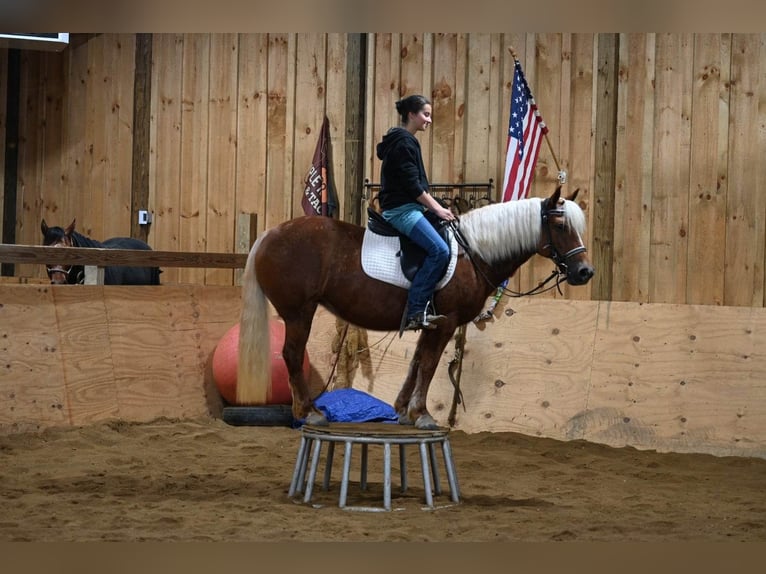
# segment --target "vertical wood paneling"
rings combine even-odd
[[[291,201],[284,184],[286,180],[286,168],[287,138],[292,136],[287,134],[288,39],[287,34],[269,34],[268,59],[268,106],[266,136],[268,144],[267,159],[267,207],[265,225],[267,229],[291,217]]]
[[[108,153],[115,156],[112,162],[112,170],[109,175],[109,187],[114,193],[115,205],[110,207],[112,211],[106,215],[105,228],[108,236],[131,236],[132,190],[131,191],[132,169],[134,93],[136,34],[116,34],[111,36],[112,52],[111,64],[117,71],[113,76],[114,92],[109,105],[111,109],[112,136],[117,140]]]
[[[380,165],[374,150],[384,133],[399,122],[393,103],[403,95],[419,92],[433,100],[434,122],[431,131],[419,135],[431,182],[495,180],[497,192],[503,177],[512,63],[508,47],[516,49],[546,124],[553,152],[544,141],[531,195],[548,195],[557,180],[554,153],[569,177],[565,192],[580,187],[579,201],[588,216],[590,230],[585,240],[598,275],[587,288],[565,288],[565,298],[763,306],[766,232],[766,166],[760,160],[766,150],[766,58],[763,35],[659,34],[369,34],[366,49],[366,106],[355,114],[346,109],[352,87],[348,34],[153,35],[149,173],[150,245],[163,250],[232,251],[238,214],[256,213],[258,232],[299,214],[302,186],[324,113],[330,118],[333,173],[344,217],[355,211],[342,203],[361,191],[346,188],[353,149],[363,149],[363,175],[378,182]],[[136,207],[130,203],[135,35],[99,34],[59,54],[24,53],[17,241],[39,243],[39,218],[64,226],[76,216],[79,229],[99,239],[128,233]],[[167,268],[162,282],[232,282],[229,273]],[[532,286],[550,271],[550,262],[536,258],[515,277],[516,288]],[[17,266],[17,274],[43,277],[40,266]],[[595,73],[608,56],[612,79]],[[0,136],[4,127],[4,93],[0,93]],[[0,80],[8,75],[2,58]]]
[[[498,148],[498,137],[506,132],[507,123],[502,122],[506,102],[503,98],[503,44],[501,35],[493,34],[490,39],[489,68],[489,95],[488,136],[487,175],[481,181],[486,181],[490,178],[494,179],[499,170],[503,169],[505,158],[502,146]]]
[[[30,222],[30,230],[37,234],[32,241],[33,245],[42,243],[42,236],[39,230],[39,221],[44,217],[49,225],[61,225],[58,209],[61,198],[61,180],[64,152],[62,139],[63,131],[63,113],[64,69],[62,65],[62,54],[46,54],[44,58],[44,71],[45,77],[42,85],[45,93],[44,104],[44,119],[45,125],[42,135],[44,139],[41,190],[42,203],[36,217],[38,225],[34,226],[34,220]],[[38,265],[33,275],[40,277],[46,276],[43,266]]]
[[[266,218],[266,162],[268,142],[264,128],[267,124],[268,102],[268,34],[241,34],[239,46],[239,77],[238,92],[239,96],[238,115],[237,154],[237,190],[236,195],[237,213],[253,214],[257,216],[257,230],[259,235],[264,231]]]
[[[465,173],[466,181],[484,181],[490,176],[488,160],[490,149],[489,117],[490,113],[490,86],[491,40],[490,34],[482,33],[471,33],[468,39],[468,57],[467,80],[465,131],[466,146],[465,151]]]
[[[86,82],[88,66],[88,43],[77,47],[71,47],[65,72],[67,85],[64,95],[64,145],[66,150],[65,163],[62,178],[60,210],[60,226],[67,226],[75,217],[81,222],[85,216],[79,213],[88,205],[83,199],[83,190],[86,185],[86,166],[85,121],[87,114],[87,93]]]
[[[2,236],[2,223],[4,219],[5,189],[5,159],[7,130],[7,117],[6,113],[7,107],[7,89],[0,89],[0,158],[3,158],[2,165],[4,169],[0,169],[0,239]],[[0,86],[8,86],[8,50],[4,48],[0,48]]]
[[[686,294],[686,263],[688,222],[689,128],[690,97],[692,48],[689,35],[669,34],[657,34],[656,70],[656,97],[663,105],[655,108],[655,146],[651,221],[650,276],[650,300],[660,302],[684,301]]]
[[[147,242],[149,234],[149,226],[140,224],[137,216],[140,210],[149,210],[149,171],[151,148],[150,136],[152,107],[151,95],[152,61],[152,35],[146,33],[136,34],[135,40],[134,61],[134,76],[132,84],[133,100],[133,109],[131,138],[132,142],[130,183],[131,195],[131,223],[130,221],[131,236]]]
[[[468,34],[457,34],[456,49],[457,58],[455,69],[456,84],[455,93],[455,130],[454,137],[455,145],[452,159],[455,171],[454,181],[458,183],[466,183],[465,140],[465,123],[466,95],[467,87],[466,82],[468,63]]]
[[[295,129],[296,93],[297,52],[297,42],[298,34],[287,34],[287,71],[285,131],[286,135],[284,160],[285,166],[285,177],[282,183],[282,194],[287,219],[303,214],[294,182],[296,178],[295,169]]]
[[[296,67],[295,92],[300,103],[295,106],[295,127],[294,160],[295,172],[291,184],[285,192],[293,196],[293,204],[292,217],[305,215],[301,204],[306,177],[309,171],[325,114],[326,82],[326,51],[325,34],[302,34],[296,40],[296,58],[306,64]]]
[[[596,175],[594,184],[592,238],[593,249],[591,259],[597,271],[591,288],[596,299],[605,300],[610,299],[613,280],[612,272],[614,237],[615,170],[615,141],[617,108],[614,102],[617,95],[617,67],[619,55],[618,48],[619,38],[613,34],[599,34],[598,42],[596,95],[597,101],[597,112],[595,120],[595,169]]]
[[[208,202],[209,133],[210,61],[210,34],[189,34],[184,37],[182,64],[181,126],[180,187],[182,191],[179,198],[178,245],[181,251],[207,251],[207,212],[204,208]],[[204,283],[205,269],[182,268],[177,270],[177,280],[182,283]]]
[[[562,34],[536,34],[534,56],[534,76],[528,79],[532,93],[543,119],[549,127],[547,138],[542,140],[538,161],[535,168],[535,174],[529,192],[529,197],[547,197],[555,190],[557,169],[551,150],[551,146],[558,159],[560,152],[560,143],[561,133],[560,124],[562,56]],[[550,274],[553,268],[549,260],[539,257],[534,257],[518,271],[521,290],[528,290],[533,288]],[[553,298],[556,294],[554,289],[541,296]]]
[[[649,301],[649,263],[650,217],[652,206],[652,170],[654,102],[654,68],[655,38],[653,34],[628,34],[620,36],[620,69],[618,89],[617,136],[616,146],[613,277],[612,296],[615,301]]]
[[[722,85],[727,83],[730,65],[729,52],[730,34],[697,34],[694,42],[693,105],[691,125],[691,137],[694,144],[691,148],[691,165],[695,166],[690,175],[689,234],[687,303],[696,304],[706,302],[723,304],[724,283],[725,243],[719,239],[725,236],[726,220],[726,180],[721,178],[722,170],[721,159],[726,157],[726,139],[720,136],[728,134],[728,102],[720,96],[726,92]]]
[[[766,33],[760,33],[758,40],[759,46],[758,69],[758,77],[759,81],[757,94],[758,106],[758,113],[757,122],[758,130],[757,149],[759,158],[763,157],[766,152]],[[756,187],[754,193],[762,197],[766,192],[766,162],[755,160],[754,165],[757,172]],[[764,296],[762,300],[753,302],[753,306],[766,306],[766,284],[761,287]],[[764,203],[760,202],[761,215],[760,222],[764,222]],[[766,268],[766,263],[763,258],[757,259],[762,269]],[[761,236],[761,246],[764,242]],[[761,228],[765,236],[766,232]]]
[[[375,53],[374,110],[372,139],[369,143],[371,164],[368,178],[372,181],[378,182],[380,178],[380,162],[375,152],[375,148],[389,128],[400,124],[400,119],[396,111],[395,102],[401,97],[400,84],[400,36],[396,34],[381,33],[375,35]],[[371,202],[372,207],[378,208],[377,203]]]
[[[726,231],[725,304],[742,306],[763,305],[764,202],[766,198],[764,191],[758,189],[758,165],[763,162],[764,150],[759,150],[759,99],[756,95],[766,88],[760,85],[760,72],[759,59],[764,58],[761,37],[755,34],[735,34],[732,39],[732,57],[730,105],[729,174],[726,207],[727,214]]]
[[[179,250],[181,147],[181,103],[183,80],[181,61],[183,57],[183,36],[174,34],[155,34],[152,52],[153,65],[152,80],[152,91],[153,111],[150,134],[152,152],[150,158],[150,203],[153,207],[154,217],[149,237],[150,243],[155,249],[170,250]],[[178,268],[165,268],[161,277],[162,283],[178,283]]]
[[[429,173],[430,181],[435,182],[455,182],[457,169],[454,160],[456,115],[455,110],[456,83],[457,35],[453,34],[438,33],[434,35],[433,44],[434,55],[433,60],[433,86],[431,94],[433,121],[431,130],[432,134],[432,154],[431,169]]]
[[[5,147],[6,129],[8,118],[6,114],[6,110],[8,106],[8,91],[4,89],[0,91],[0,158],[3,158],[3,168],[5,168]],[[0,48],[0,86],[8,86],[8,50],[5,48]],[[5,169],[0,169],[0,227],[4,219],[3,215],[5,208]],[[2,229],[0,229],[0,236],[2,236]]]
[[[235,202],[236,171],[237,121],[237,102],[238,34],[221,34],[212,36],[210,44],[210,68],[208,144],[208,153],[206,234],[208,252],[233,252],[236,227]],[[206,269],[205,284],[229,285],[233,284],[233,271],[225,269]]]
[[[563,189],[568,194],[579,189],[576,201],[585,211],[589,224],[593,223],[591,201],[595,176],[591,167],[594,161],[595,142],[592,129],[593,121],[593,86],[595,77],[593,68],[595,44],[592,34],[571,34],[567,51],[569,63],[569,90],[566,104],[562,101],[561,124],[567,126],[560,139],[561,148],[557,152],[562,169],[567,170],[567,182]],[[591,283],[586,286],[574,288],[566,286],[565,297],[575,299],[591,299]],[[588,231],[583,239],[587,247],[591,247],[592,234]],[[562,92],[566,88],[562,82]]]
[[[104,237],[102,215],[106,199],[103,194],[106,188],[107,159],[107,129],[106,96],[104,86],[111,80],[105,66],[106,48],[105,35],[101,34],[94,37],[89,43],[86,88],[85,154],[85,184],[83,190],[82,205],[88,207],[78,222],[79,231],[98,240]]]
[[[416,94],[420,94],[430,100],[431,96],[430,84],[425,83],[431,78],[431,69],[428,70],[428,78],[424,77],[425,66],[424,61],[425,57],[424,50],[424,34],[401,34],[400,59],[401,63],[399,97],[405,97]],[[420,144],[425,168],[430,181],[434,180],[430,177],[432,160],[431,151],[431,145],[432,131],[429,130],[416,136]],[[427,59],[431,62],[431,54]]]
[[[360,86],[358,69],[347,67],[347,58],[358,62],[361,48],[359,39],[352,43],[348,34],[327,34],[326,88],[323,101],[319,101],[319,106],[328,117],[330,128],[330,177],[334,185],[338,204],[335,216],[347,221],[351,221],[350,196],[358,196],[362,189],[350,190],[346,186],[353,186],[353,181],[347,181],[347,173],[357,174],[360,167],[354,151],[361,142],[359,132],[351,133],[361,128],[358,124],[362,102],[358,92]],[[349,139],[356,139],[351,150],[347,144]],[[347,86],[353,86],[356,91],[352,94],[348,93]],[[352,170],[347,163],[355,165]],[[349,175],[350,180],[354,179],[354,175]]]
[[[18,167],[18,192],[16,210],[16,229],[15,236],[18,243],[33,244],[39,242],[39,221],[36,233],[33,223],[42,203],[42,177],[44,162],[44,114],[45,86],[43,81],[44,67],[40,58],[29,52],[22,52],[20,59],[20,88],[19,104],[21,111],[19,122]],[[32,275],[38,270],[35,265],[16,264],[16,273],[26,277]]]

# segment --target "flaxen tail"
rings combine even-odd
[[[238,404],[266,404],[271,384],[271,369],[269,315],[269,305],[264,293],[256,278],[254,264],[255,254],[264,235],[262,235],[253,246],[249,254],[243,275],[242,302],[238,348],[238,366],[236,394]]]

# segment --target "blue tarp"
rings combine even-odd
[[[346,389],[339,389],[323,393],[314,401],[317,408],[324,413],[327,418],[328,422],[395,422],[399,419],[392,406],[362,391],[350,388]],[[299,427],[305,421],[297,421]]]

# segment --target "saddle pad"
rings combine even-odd
[[[411,286],[411,282],[406,278],[401,268],[400,259],[397,255],[400,249],[400,237],[392,237],[375,234],[366,228],[363,240],[361,254],[362,268],[367,275],[375,279],[407,289]],[[445,274],[437,284],[436,289],[441,289],[448,283],[454,273],[457,261],[458,247],[454,234],[450,230],[450,260]]]

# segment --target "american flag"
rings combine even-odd
[[[502,199],[504,201],[523,199],[527,196],[533,172],[539,153],[541,140],[548,130],[540,115],[522,70],[520,62],[514,57],[515,64],[513,84],[511,94],[509,126]]]

